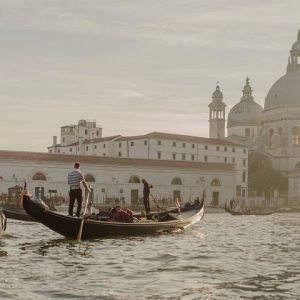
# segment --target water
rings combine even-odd
[[[207,214],[201,222],[179,233],[152,236],[85,241],[80,244],[63,238],[40,224],[9,220],[7,234],[0,239],[0,299],[180,299],[184,300],[199,299],[300,299],[300,214],[276,214],[268,216],[233,216],[225,214]]]

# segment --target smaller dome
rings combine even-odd
[[[213,92],[212,97],[213,101],[220,102],[222,101],[223,97],[223,95],[220,89],[219,85],[217,85],[216,88],[217,89]]]
[[[228,115],[227,127],[242,126],[261,126],[262,123],[263,109],[260,105],[253,100],[252,89],[249,82],[249,78],[247,76],[246,83],[243,90],[243,95],[241,98],[240,102],[235,105],[230,111]]]
[[[86,126],[86,120],[82,119],[78,121],[78,126]]]

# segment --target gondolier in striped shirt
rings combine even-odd
[[[81,183],[83,183],[85,187],[86,186],[84,177],[80,170],[80,164],[81,163],[77,162],[74,164],[74,168],[68,175],[68,183],[70,188],[69,195],[70,199],[69,204],[69,208],[68,212],[70,216],[73,216],[73,209],[75,202],[76,199],[77,201],[77,208],[76,217],[80,217],[81,208],[82,204],[82,194]]]

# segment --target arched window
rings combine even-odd
[[[221,183],[219,179],[217,178],[213,179],[211,182],[211,186],[221,186]]]
[[[85,177],[85,181],[88,182],[95,182],[95,177],[94,176],[90,174],[87,174],[83,177]]]
[[[295,171],[298,172],[300,172],[300,162],[298,162],[295,167]]]
[[[271,144],[272,137],[274,133],[274,129],[273,131],[272,127],[269,131],[268,143],[270,147],[272,143]]]
[[[295,145],[299,145],[299,128],[297,127],[293,127],[292,130],[292,144]]]
[[[182,181],[181,178],[177,177],[173,178],[173,179],[171,183],[173,185],[182,185]]]
[[[133,176],[130,177],[129,182],[130,183],[140,183],[140,180],[138,176],[133,175]]]
[[[32,180],[46,180],[46,176],[41,172],[38,172],[34,174],[32,178]]]

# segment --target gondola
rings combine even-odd
[[[225,203],[225,211],[233,215],[270,215],[274,213],[276,211],[250,211],[252,210],[246,211],[236,211],[232,210],[227,207],[227,203]]]
[[[27,213],[23,208],[2,208],[3,213],[5,214],[6,218],[11,219],[24,221],[37,222],[36,220],[29,215]]]
[[[198,204],[200,205],[194,206],[189,210],[179,213],[162,212],[161,214],[157,214],[155,220],[138,221],[131,223],[112,222],[95,220],[87,218],[84,222],[81,239],[108,237],[106,236],[131,236],[147,234],[153,234],[167,232],[171,232],[183,229],[201,220],[204,214],[204,207],[203,203]],[[23,206],[26,212],[32,217],[54,231],[68,238],[76,239],[79,231],[82,218],[73,217],[60,214],[49,210],[49,209],[40,199],[39,201],[33,200],[28,196],[24,195],[23,198]]]

